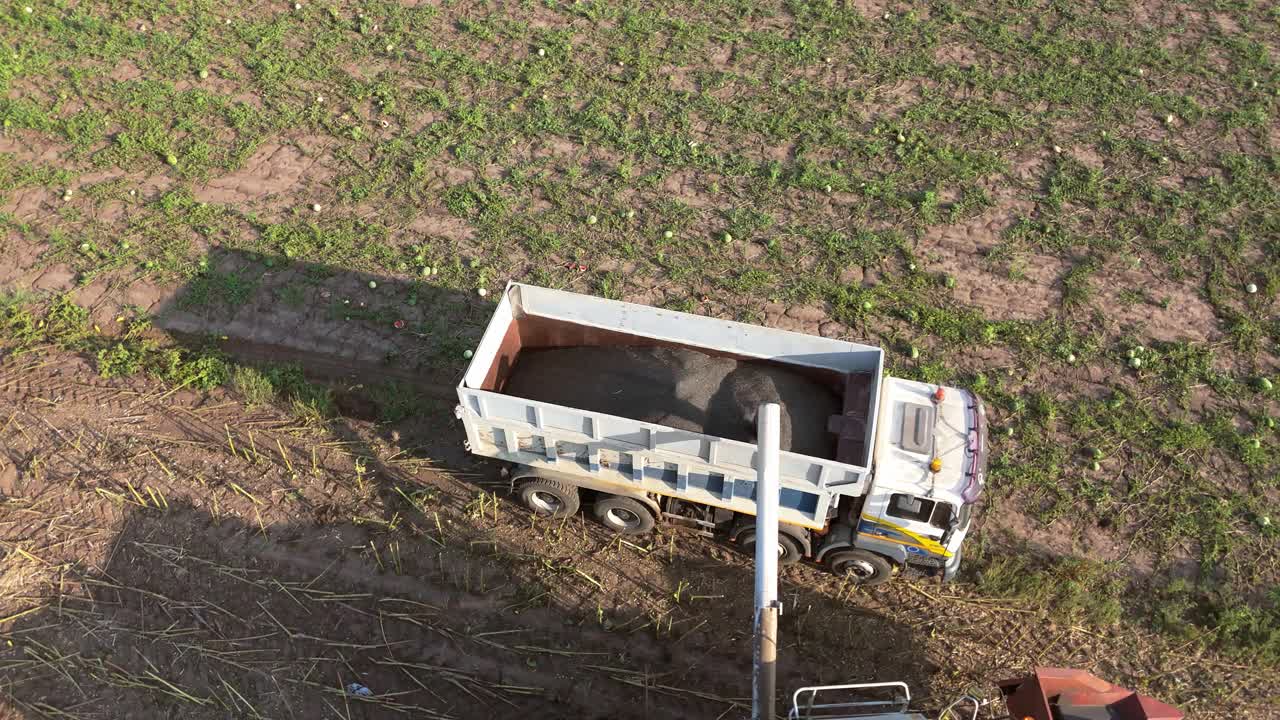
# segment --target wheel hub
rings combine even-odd
[[[534,506],[537,510],[550,514],[554,514],[563,508],[563,504],[558,497],[550,493],[543,491],[536,491],[530,495],[530,504]]]
[[[875,575],[875,569],[869,561],[861,560],[856,560],[849,563],[846,567],[846,572],[859,578],[867,578]]]
[[[754,555],[754,549],[757,542],[757,537],[752,533],[748,538],[741,540],[745,548],[749,548],[747,552]],[[776,546],[778,559],[787,557],[787,549],[784,545],[782,540],[780,539]]]
[[[634,529],[639,527],[641,523],[641,518],[635,513],[624,508],[610,508],[607,512],[607,517],[611,523],[620,528],[629,530]]]

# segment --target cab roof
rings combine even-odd
[[[887,377],[882,394],[878,433],[875,482],[880,491],[897,490],[914,495],[949,502],[957,506],[964,503],[962,493],[968,481],[966,474],[966,452],[970,428],[965,397],[959,389],[891,377]],[[941,461],[941,469],[936,473],[930,471],[930,463],[935,457]],[[942,389],[942,400],[937,399],[938,389]]]

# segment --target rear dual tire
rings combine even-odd
[[[651,509],[638,500],[623,496],[603,495],[593,504],[593,515],[604,526],[622,535],[641,535],[652,531],[656,524],[656,519]]]
[[[577,487],[545,478],[537,478],[526,481],[519,486],[518,495],[522,503],[536,515],[543,517],[558,518],[568,517],[577,513],[580,507],[580,499]]]
[[[539,477],[525,481],[519,486],[518,495],[522,503],[537,516],[552,518],[567,518],[577,513],[581,505],[579,490],[576,486],[554,480]],[[592,514],[602,525],[622,535],[640,535],[652,531],[656,524],[656,518],[651,508],[636,499],[622,496],[602,494],[592,507]]]
[[[785,533],[778,532],[778,566],[788,566],[799,562],[803,556],[803,551],[798,541]],[[754,557],[756,545],[756,529],[743,530],[737,537],[736,541],[744,552]]]

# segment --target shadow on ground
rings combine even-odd
[[[453,385],[489,317],[491,302],[427,284],[219,249],[208,257],[207,270],[162,305],[154,323],[191,347],[212,346],[246,364],[291,364],[332,388],[342,415],[328,420],[312,443],[342,447],[374,490],[367,507],[344,506],[349,480],[333,477],[312,482],[305,497],[273,478],[302,476],[285,456],[254,450],[253,464],[220,449],[259,421],[218,396],[206,404],[232,416],[214,423],[186,411],[130,416],[137,427],[161,426],[194,449],[162,455],[171,501],[77,528],[61,511],[107,502],[93,493],[109,474],[85,460],[63,473],[31,470],[43,447],[9,459],[20,472],[7,499],[29,508],[2,531],[5,548],[48,545],[50,529],[91,538],[96,552],[47,561],[40,576],[11,575],[26,609],[0,628],[3,697],[25,717],[355,718],[364,717],[696,718],[746,717],[750,692],[751,563],[727,547],[672,530],[627,543],[579,515],[566,521],[539,521],[491,490],[502,484],[493,465],[462,452],[462,431],[452,416]],[[934,668],[921,659],[912,630],[834,594],[785,583],[778,686],[781,696],[804,684],[905,679],[922,692]],[[268,497],[277,515],[264,522],[253,504],[238,512],[220,511],[204,475],[210,468],[223,484],[236,482],[252,497]],[[50,443],[98,421],[88,411],[80,429],[62,415]],[[409,397],[414,411],[391,423],[386,412]],[[369,696],[347,691],[352,682],[371,689]]]
[[[300,364],[311,374],[332,379],[366,379],[372,375],[379,381],[397,380],[448,393],[464,365],[463,352],[476,344],[494,304],[475,294],[468,295],[445,287],[429,278],[406,280],[272,256],[215,248],[202,262],[203,271],[175,293],[161,301],[152,312],[157,326],[190,342],[212,341],[233,356],[249,361]]]
[[[591,530],[583,543],[560,538],[548,552],[537,553],[538,538],[566,531],[565,527],[516,527],[534,540],[522,547],[486,540],[489,528],[450,509],[457,498],[441,497],[446,540],[390,533],[351,523],[252,524],[173,501],[165,510],[136,511],[123,519],[123,530],[100,545],[100,557],[79,559],[60,568],[54,593],[21,587],[35,607],[0,632],[4,699],[29,717],[95,718],[360,717],[699,718],[746,717],[750,683],[749,616],[751,576],[728,577],[693,562],[613,557],[630,565],[631,586],[605,575],[589,561],[612,547]],[[914,661],[911,632],[880,615],[838,607],[833,599],[792,589],[780,662],[779,689],[792,689],[849,664],[823,656],[853,646],[878,680]],[[685,599],[660,614],[651,603],[664,592],[644,579],[649,571],[684,589]],[[700,603],[675,577],[721,594]],[[581,583],[584,572],[601,578]]]

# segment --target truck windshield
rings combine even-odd
[[[891,495],[888,511],[890,516],[929,524],[941,530],[949,529],[953,513],[953,507],[950,503],[921,498],[906,494],[895,494]]]

